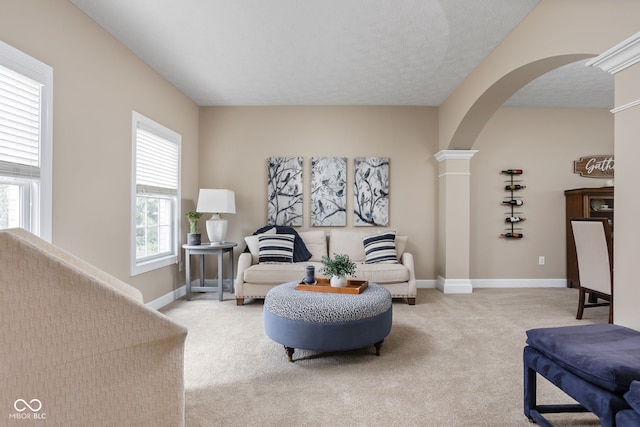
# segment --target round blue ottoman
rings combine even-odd
[[[372,283],[360,294],[341,294],[296,290],[296,281],[273,287],[267,294],[264,301],[264,328],[268,337],[284,346],[290,362],[293,362],[293,355],[295,348],[326,352],[349,350],[374,345],[378,356],[384,339],[390,333],[392,322],[392,297],[386,288]]]

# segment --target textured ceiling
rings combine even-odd
[[[538,0],[148,0],[70,0],[79,8],[199,105],[415,105],[438,106],[537,4]],[[613,77],[602,71],[576,62],[532,81],[505,104],[511,106],[602,107],[613,107]]]

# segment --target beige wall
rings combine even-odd
[[[309,199],[311,156],[343,156],[348,158],[348,207],[352,206],[352,158],[358,156],[390,156],[391,227],[410,236],[410,249],[416,257],[416,277],[420,280],[436,280],[436,252],[438,164],[432,156],[437,152],[435,113],[434,108],[380,107],[213,107],[200,109],[200,183],[201,187],[230,188],[236,191],[237,214],[226,216],[230,223],[229,240],[238,241],[266,223],[266,159],[271,156],[302,156],[304,160],[304,184],[307,195],[304,199],[304,229],[310,229]],[[584,178],[573,173],[573,161],[583,155],[613,153],[613,116],[605,109],[522,109],[500,109],[489,122],[472,148],[480,151],[471,159],[471,279],[565,279],[564,189],[605,185],[604,180]],[[524,213],[528,220],[522,226],[527,237],[521,241],[506,241],[497,237],[504,229],[504,209],[501,205],[506,177],[498,172],[509,167],[524,168],[526,185]],[[353,228],[353,215],[348,213],[347,228]],[[539,255],[546,256],[546,265],[538,266]]]
[[[140,289],[146,302],[166,294],[184,283],[176,265],[130,278],[130,225],[131,133],[132,109],[181,134],[183,138],[182,153],[183,166],[182,195],[186,208],[192,208],[197,195],[197,162],[198,110],[197,106],[66,0],[3,0],[0,16],[0,39],[54,68],[53,145],[53,243],[79,256]]]
[[[410,237],[407,250],[414,253],[417,279],[434,279],[437,217],[437,163],[433,156],[437,150],[437,109],[427,107],[211,107],[201,109],[200,120],[199,180],[201,187],[233,189],[236,193],[236,214],[227,216],[229,223],[228,240],[243,242],[240,246],[244,248],[243,236],[251,234],[258,228],[266,224],[266,162],[269,157],[282,156],[302,156],[304,160],[304,226],[299,230],[310,229],[310,157],[315,156],[339,156],[347,158],[347,228],[353,228],[353,158],[360,156],[381,156],[390,158],[390,227]]]
[[[502,108],[494,115],[480,134],[473,148],[480,151],[472,158],[471,225],[471,279],[566,279],[565,208],[564,190],[585,187],[598,187],[606,185],[606,180],[582,177],[573,173],[573,161],[582,156],[598,154],[614,154],[613,115],[605,109],[552,109]],[[497,237],[505,229],[504,216],[510,209],[500,204],[504,197],[511,194],[503,189],[509,178],[499,171],[511,168],[519,168],[525,171],[520,178],[527,187],[519,192],[525,203],[520,209],[527,220],[521,224],[525,237],[521,240],[508,240]],[[545,265],[538,265],[538,256],[546,256]]]

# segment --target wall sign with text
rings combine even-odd
[[[579,174],[584,177],[601,178],[610,178],[614,177],[614,156],[610,155],[596,155],[594,156],[585,156],[574,162],[574,173]]]

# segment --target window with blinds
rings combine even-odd
[[[53,68],[0,41],[0,229],[22,227],[50,242],[51,236],[52,163],[51,153],[52,147],[51,121]]]
[[[24,76],[0,65],[0,174],[7,176],[20,177],[32,179],[40,177],[40,160],[39,156],[40,138],[40,84]]]
[[[180,165],[181,139],[180,135],[141,115],[134,112],[133,119],[133,131],[134,161],[133,174],[134,178],[133,189],[133,226],[132,275],[141,273],[177,262],[178,258],[179,227],[178,208],[180,181]]]

